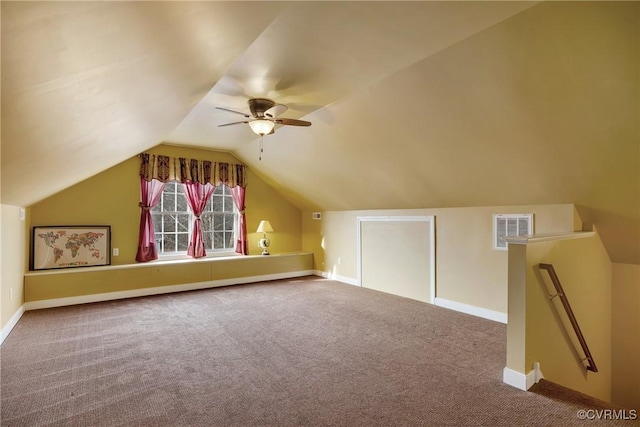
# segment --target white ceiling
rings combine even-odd
[[[302,209],[405,208],[575,202],[585,222],[596,223],[614,260],[640,263],[640,158],[637,123],[639,118],[638,4],[608,3],[470,2],[2,2],[2,203],[25,207],[163,142],[231,152]],[[217,127],[242,117],[214,108],[220,106],[246,112],[249,97],[268,97],[291,108],[282,116],[313,121],[311,128],[281,127],[264,139],[265,155],[258,161],[258,141],[247,125]]]

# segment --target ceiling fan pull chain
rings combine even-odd
[[[259,148],[260,152],[259,157],[260,162],[262,160],[263,146],[263,136],[260,137]]]

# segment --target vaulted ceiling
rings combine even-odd
[[[640,65],[640,8],[637,2],[44,2],[1,2],[2,35],[2,203],[25,207],[163,142],[232,152],[300,208],[324,210],[575,203],[584,222],[596,224],[614,261],[640,264]],[[216,105],[246,112],[249,97],[266,97],[290,106],[284,116],[312,121],[310,128],[280,127],[264,138],[264,155],[258,160],[258,139],[246,125],[217,127],[240,117],[217,109]]]

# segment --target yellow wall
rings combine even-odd
[[[550,381],[606,401],[611,401],[611,381],[612,363],[611,336],[612,302],[611,279],[612,268],[609,257],[597,233],[594,237],[531,243],[526,245],[526,333],[525,368],[530,369],[539,361],[544,377]],[[549,295],[556,294],[546,272],[540,272],[537,266],[542,262],[553,265],[598,368],[598,373],[587,372],[579,361],[584,356],[559,299],[549,300]]]
[[[67,270],[52,270],[26,273],[25,282],[25,303],[31,303],[54,299],[79,297],[129,291],[142,291],[148,288],[155,288],[164,286],[202,284],[198,287],[209,287],[229,284],[227,280],[254,278],[259,276],[306,272],[312,270],[312,254],[296,253],[265,256],[246,256],[206,258],[195,261],[184,260],[155,263],[142,263],[116,267],[102,268],[98,267],[78,268]],[[73,302],[86,302],[87,298],[79,298]],[[107,296],[98,300],[115,298]]]
[[[5,327],[10,320],[23,304],[23,276],[27,263],[27,249],[28,243],[26,222],[19,219],[20,207],[1,205],[1,253],[2,263],[0,271],[0,329]]]
[[[140,198],[139,180],[138,176],[139,164],[139,157],[134,157],[99,174],[67,189],[32,206],[31,211],[31,226],[104,224],[111,225],[112,235],[112,247],[120,249],[120,255],[112,258],[112,264],[118,265],[135,263],[139,228],[140,209],[138,205]],[[249,169],[245,203],[246,209],[250,254],[260,254],[260,248],[256,245],[261,235],[254,233],[261,219],[268,219],[276,232],[270,234],[271,242],[270,253],[281,253],[299,251],[301,247],[301,224],[300,211],[269,186]],[[226,153],[167,145],[161,145],[147,152],[172,156],[240,163],[237,159]]]
[[[612,399],[614,403],[630,408],[640,409],[640,273],[640,265],[613,263],[612,290],[612,301],[613,305],[612,316]]]
[[[112,258],[112,264],[118,266],[136,264],[135,257],[137,248],[140,212],[139,204],[139,158],[134,157],[95,176],[34,205],[30,209],[30,226],[59,225],[79,225],[102,224],[111,225],[112,235],[112,247],[120,249],[120,255]],[[39,272],[27,275],[25,302],[152,287],[268,274],[289,271],[285,265],[273,271],[273,265],[265,266],[260,273],[255,267],[260,261],[247,261],[243,263],[203,263],[193,262],[176,266],[166,265],[146,271],[140,268],[106,269],[97,273],[59,270],[50,274]],[[261,219],[268,219],[276,232],[270,233],[271,243],[270,252],[274,254],[297,252],[301,250],[301,212],[249,169],[245,201],[250,255],[258,255],[261,251],[257,244],[262,235],[255,232]],[[237,159],[226,153],[168,145],[161,145],[147,152],[156,154],[237,163]]]
[[[558,205],[512,206],[460,208],[323,212],[321,221],[313,220],[310,212],[303,212],[302,249],[314,252],[315,269],[355,280],[357,276],[357,254],[356,217],[361,216],[392,215],[434,215],[436,234],[436,297],[504,313],[507,313],[507,252],[492,250],[493,213],[534,213],[535,233],[567,232],[575,230],[573,204]]]

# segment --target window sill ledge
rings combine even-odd
[[[206,257],[195,259],[188,257],[176,259],[160,259],[152,261],[132,264],[109,265],[105,266],[64,268],[35,271],[29,271],[24,274],[28,277],[56,274],[85,273],[94,271],[117,270],[139,268],[145,268],[156,267],[162,265],[170,265],[196,263],[234,262],[254,258],[272,258],[297,256],[305,254],[311,254],[311,252],[290,252],[292,253],[272,254],[268,256],[258,255],[231,255]]]

